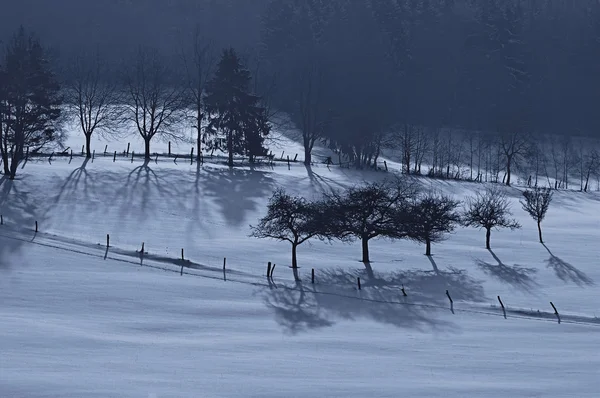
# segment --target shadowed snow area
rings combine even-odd
[[[385,172],[362,172],[317,164],[308,168],[300,163],[228,167],[210,159],[202,166],[185,161],[128,159],[99,155],[93,160],[58,158],[52,161],[30,159],[14,182],[0,177],[0,327],[0,397],[249,397],[367,397],[425,396],[430,397],[595,397],[599,393],[600,335],[600,268],[598,264],[599,194],[557,191],[543,226],[546,245],[538,243],[536,223],[519,208],[520,188],[507,189],[514,213],[522,230],[492,232],[492,250],[485,250],[485,231],[459,228],[446,242],[433,245],[433,257],[423,256],[425,247],[406,241],[372,240],[370,272],[360,262],[360,244],[310,242],[299,247],[300,282],[295,282],[289,267],[291,252],[289,244],[249,238],[250,226],[265,214],[268,198],[277,187],[312,198],[328,190],[388,176]],[[484,187],[480,184],[419,179],[422,185],[454,195],[459,200]],[[300,153],[297,144],[283,140],[274,152]],[[277,264],[272,281],[265,276],[268,261]],[[497,296],[506,304],[507,320],[503,317]],[[562,319],[560,325],[549,302],[555,303]],[[311,283],[311,268],[315,268],[315,284]],[[453,298],[453,315],[446,292]]]

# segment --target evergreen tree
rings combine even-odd
[[[57,126],[61,113],[62,100],[60,94],[60,87],[54,74],[51,70],[45,52],[38,39],[28,33],[21,27],[7,47],[2,75],[3,85],[1,101],[2,123],[0,127],[0,149],[4,166],[4,173],[14,180],[19,162],[23,159],[26,148],[36,151],[59,139]]]
[[[234,49],[226,49],[223,53],[214,77],[207,85],[205,104],[207,113],[210,115],[205,144],[207,149],[226,150],[228,154],[228,164],[232,168],[234,154],[249,156],[251,163],[258,156],[265,155],[264,138],[270,131],[270,125],[268,121],[266,109],[260,105],[260,98],[250,93],[249,87],[251,80],[250,72],[244,68]]]

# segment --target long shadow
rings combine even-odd
[[[542,244],[550,255],[549,259],[545,260],[547,267],[552,269],[555,273],[557,277],[566,283],[572,282],[580,286],[592,286],[595,284],[593,280],[584,273],[569,263],[554,255],[546,245]]]
[[[439,269],[436,263],[431,255],[427,256],[429,260],[432,265],[434,272],[438,273],[439,275]]]
[[[10,269],[10,264],[13,263],[13,256],[18,254],[24,241],[9,240],[5,242],[2,236],[11,237],[11,230],[15,229],[31,231],[32,239],[35,239],[34,224],[37,220],[41,225],[45,225],[46,216],[46,212],[40,212],[35,203],[30,198],[30,194],[27,190],[26,179],[11,180],[6,176],[3,175],[0,179],[0,213],[2,216],[2,225],[0,225],[0,271]],[[18,262],[22,265],[22,260]]]
[[[492,264],[479,259],[475,260],[477,266],[483,270],[487,274],[502,282],[507,283],[517,288],[524,290],[528,290],[538,286],[533,277],[537,272],[537,270],[533,268],[527,268],[516,264],[512,266],[507,265],[503,263],[491,249],[487,249],[493,257],[497,264]]]
[[[83,182],[84,186],[83,190],[84,194],[84,201],[90,200],[89,189],[89,185],[94,183],[94,179],[89,174],[86,169],[87,165],[90,160],[89,158],[85,158],[81,166],[72,171],[61,186],[54,200],[55,203],[59,203],[64,196],[70,196],[74,193],[79,190],[79,185],[83,176]]]
[[[343,185],[331,178],[324,177],[314,172],[310,164],[305,164],[305,169],[306,167],[308,177],[313,187],[317,188],[318,191],[323,192],[329,192],[334,191],[338,188],[343,188]]]
[[[275,183],[268,173],[262,171],[233,169],[204,168],[199,181],[200,189],[208,196],[214,198],[214,202],[220,210],[223,217],[230,226],[240,226],[245,224],[248,213],[256,210],[263,205],[264,200],[271,195],[275,187]]]
[[[309,283],[282,286],[262,292],[266,306],[274,311],[276,321],[288,332],[293,334],[335,325],[339,321],[350,321],[364,319],[401,328],[421,330],[450,330],[454,327],[451,323],[437,319],[438,311],[442,311],[447,305],[446,290],[450,290],[456,300],[483,302],[485,297],[481,282],[470,278],[465,271],[453,269],[435,272],[414,271],[402,272],[386,275],[374,274],[372,278],[365,278],[365,270],[328,269],[318,271],[315,285]],[[361,290],[357,289],[357,277],[361,277]],[[408,293],[407,297],[402,292],[403,287]]]
[[[168,203],[170,208],[177,209],[183,207],[183,200],[186,198],[181,193],[184,184],[180,183],[180,176],[173,176],[173,172],[166,170],[162,170],[159,176],[150,166],[150,159],[145,159],[143,163],[135,168],[128,174],[126,179],[121,188],[117,190],[115,200],[119,200],[123,203],[120,210],[122,217],[130,216],[133,207],[143,221],[148,219],[150,211],[155,208],[151,200],[160,200]],[[159,195],[152,195],[155,190]]]

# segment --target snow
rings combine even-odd
[[[232,170],[211,160],[202,166],[163,159],[149,164],[98,154],[92,163],[81,158],[28,161],[15,182],[0,181],[0,210],[5,225],[0,226],[0,397],[282,397],[326,396],[337,397],[386,397],[409,396],[446,397],[596,397],[600,388],[600,328],[598,238],[600,194],[558,191],[543,226],[547,249],[537,242],[537,226],[518,206],[520,188],[507,189],[522,230],[492,232],[492,253],[484,249],[484,232],[461,228],[446,241],[433,246],[433,258],[426,257],[422,246],[409,242],[373,241],[370,246],[375,277],[369,278],[360,262],[360,245],[314,242],[299,247],[302,284],[294,283],[290,269],[290,248],[287,244],[248,237],[249,227],[263,215],[269,195],[278,187],[311,197],[325,189],[388,176],[382,172],[361,172],[315,164],[310,171],[298,163],[256,167],[240,166]],[[422,179],[424,185],[464,198],[483,185]],[[301,153],[297,143],[282,138],[272,152]],[[265,277],[267,261],[277,264],[272,284]],[[549,302],[555,303],[563,321],[559,325]],[[503,317],[496,296],[507,306],[507,320]],[[455,314],[451,314],[446,289],[453,297]],[[310,284],[310,268],[316,268],[316,284]],[[97,152],[105,148],[98,140],[94,142]],[[148,254],[139,256],[142,241]],[[356,288],[356,278],[361,277],[362,290]],[[106,250],[106,234],[110,234],[110,248]],[[76,135],[70,145],[80,145]],[[226,273],[221,270],[226,256]],[[186,261],[180,261],[182,247]]]

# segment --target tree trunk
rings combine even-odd
[[[202,156],[202,128],[201,126],[204,116],[201,109],[201,104],[198,104],[197,115],[197,157],[198,161],[200,161]]]
[[[486,229],[486,249],[490,250],[491,248],[490,243],[491,233],[491,229]]]
[[[9,175],[10,180],[14,180],[15,178],[18,167],[18,165],[20,161],[22,151],[17,148],[15,148],[11,161],[10,168],[10,177]]]
[[[4,173],[6,176],[10,175],[9,162],[8,153],[2,147],[2,160],[4,169]]]
[[[228,159],[228,165],[229,167],[233,167],[233,132],[229,131],[227,135],[227,139]]]
[[[542,236],[541,223],[540,221],[537,222],[539,237],[540,243],[544,244]]]
[[[202,148],[201,131],[199,128],[197,138],[197,159],[199,163],[203,155],[202,154],[201,152]]]
[[[297,242],[293,242],[292,245],[292,268],[295,269],[297,268],[297,248],[298,244]]]
[[[511,185],[511,167],[512,159],[511,157],[507,157],[506,178],[506,185],[509,186]]]
[[[308,139],[305,138],[303,143],[304,145],[304,164],[306,165],[310,165],[312,161],[312,152],[309,143]]]
[[[427,256],[431,256],[431,241],[430,239],[426,239],[426,251],[425,255]]]
[[[150,143],[151,139],[149,138],[145,138],[145,159],[150,159],[151,155],[150,154]]]
[[[361,241],[362,245],[362,262],[364,263],[368,263],[370,262],[369,253],[369,248],[368,244],[369,238],[367,237],[362,237]]]
[[[86,132],[85,136],[86,152],[87,159],[92,157],[91,150],[91,134],[87,134]]]

